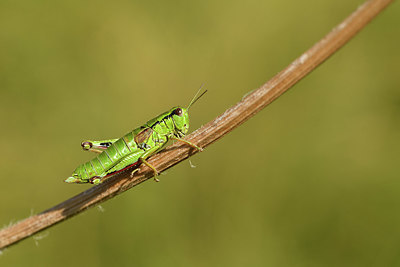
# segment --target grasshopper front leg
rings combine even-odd
[[[173,140],[179,141],[185,143],[201,152],[203,151],[203,148],[200,147],[192,143],[191,142],[184,139],[173,136],[173,137],[170,138]]]
[[[115,142],[119,139],[110,139],[108,140],[102,140],[98,141],[86,140],[81,143],[82,149],[86,151],[89,151],[97,153],[101,153],[109,147]]]

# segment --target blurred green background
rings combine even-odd
[[[196,168],[191,168],[187,161],[167,171],[159,184],[149,181],[101,205],[5,250],[0,258],[0,266],[319,266],[400,266],[400,141],[400,113],[399,44],[400,6],[395,2],[344,48],[278,100],[240,127],[191,159]],[[324,1],[318,0],[284,1],[16,1],[2,0],[0,4],[0,177],[0,225],[5,226],[48,208],[90,187],[62,183],[77,165],[94,156],[80,148],[81,140],[119,137],[174,105],[186,105],[203,82],[209,91],[191,110],[191,130],[198,128],[240,100],[247,92],[260,86],[322,37],[364,1]]]

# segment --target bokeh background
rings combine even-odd
[[[186,161],[167,171],[159,184],[149,181],[72,219],[63,222],[2,252],[0,266],[400,266],[400,81],[399,77],[400,17],[399,3],[394,3],[345,47],[282,97],[236,130],[192,158],[195,169]],[[198,128],[240,100],[247,92],[260,86],[317,41],[361,4],[362,0],[246,1],[16,1],[2,0],[0,4],[0,225],[5,226],[48,208],[91,187],[62,183],[77,165],[94,156],[81,150],[80,142],[85,139],[99,139],[119,137],[174,105],[186,105],[203,82],[209,91],[191,110],[191,130]]]

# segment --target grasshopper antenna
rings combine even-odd
[[[201,97],[209,90],[206,90],[201,94],[198,96],[198,95],[203,87],[204,85],[204,83],[203,83],[198,90],[193,98],[189,104],[187,108],[188,111],[191,106],[192,105]]]

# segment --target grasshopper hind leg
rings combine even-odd
[[[99,140],[101,141],[86,140],[81,142],[82,149],[86,151],[89,151],[97,153],[101,153],[107,149],[109,147],[115,142],[119,139],[110,139],[108,140]]]
[[[101,183],[107,178],[111,175],[116,174],[134,165],[139,164],[138,157],[139,159],[139,153],[133,153],[126,156],[118,163],[113,167],[98,176],[90,178],[90,183],[94,184],[98,184]],[[135,168],[131,173],[131,178],[134,173],[138,171],[137,167],[136,169]]]

